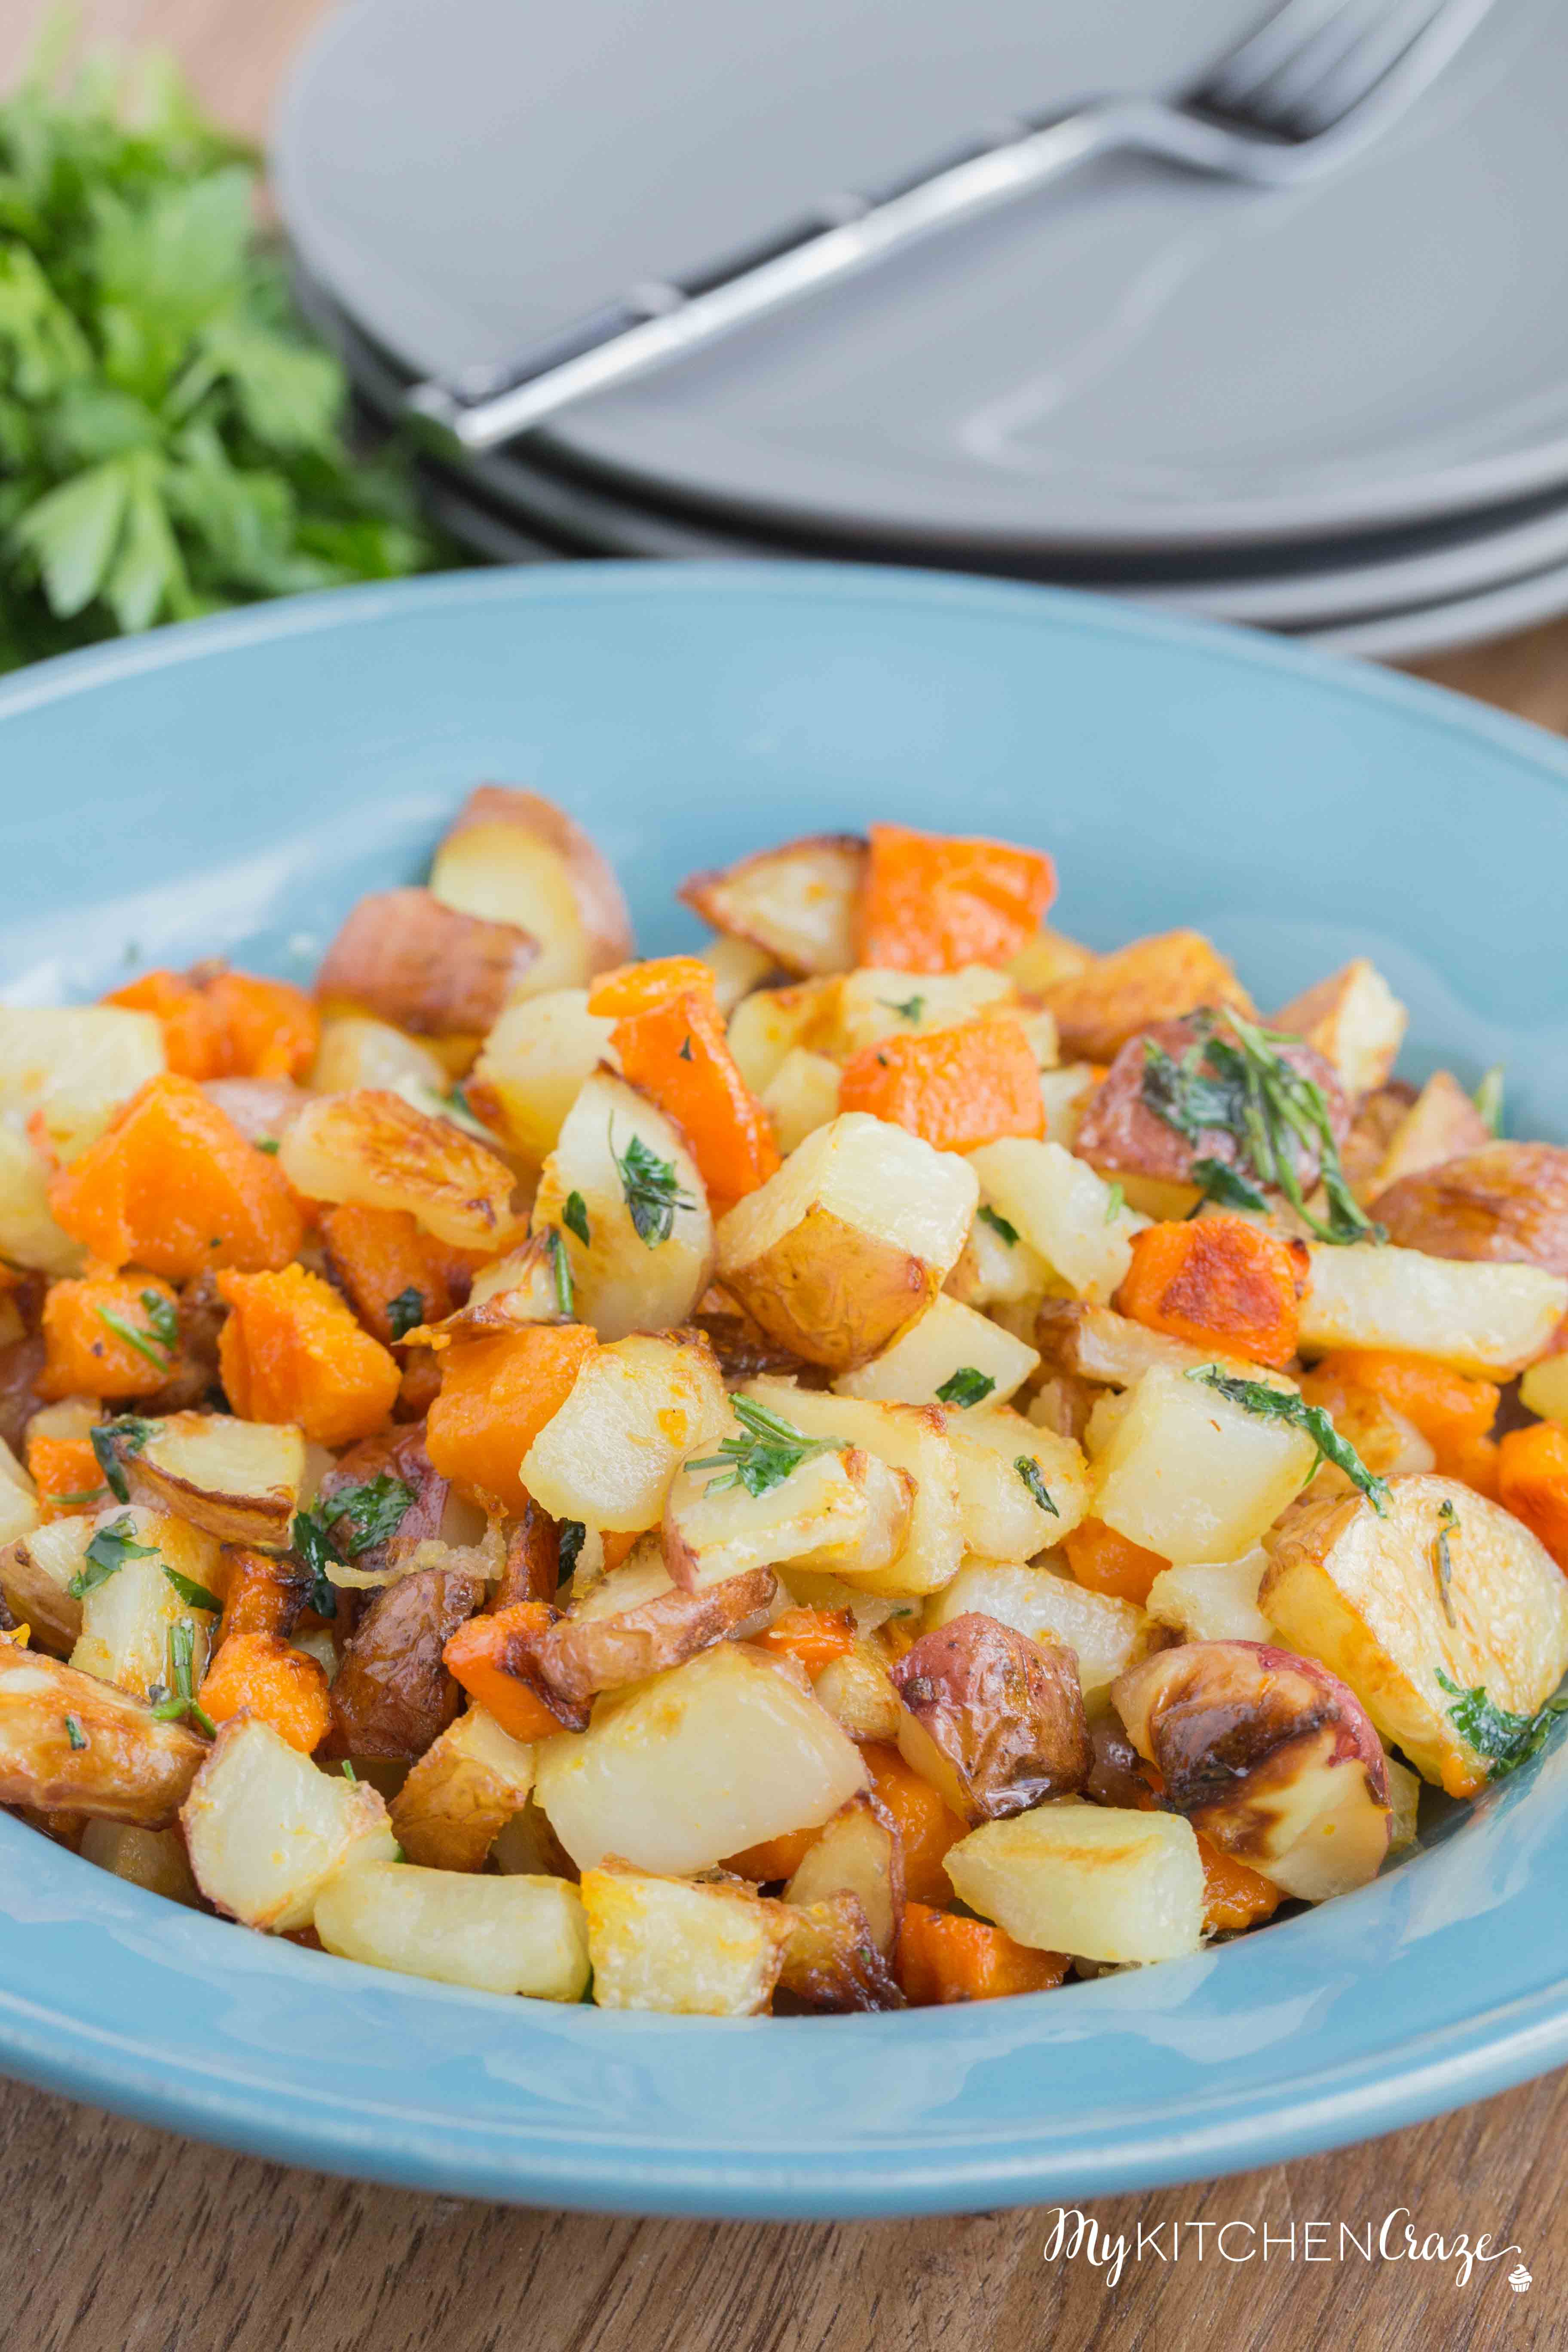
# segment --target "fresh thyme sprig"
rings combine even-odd
[[[1457,1623],[1451,1598],[1452,1567],[1449,1538],[1458,1531],[1459,1521],[1452,1500],[1445,1498],[1439,1507],[1435,1545],[1436,1580],[1439,1601],[1447,1622],[1451,1627]]]
[[[177,1311],[173,1303],[153,1289],[142,1291],[139,1298],[148,1319],[148,1328],[140,1331],[114,1310],[100,1305],[96,1307],[97,1318],[116,1336],[145,1358],[162,1374],[167,1374],[178,1351],[179,1329]]]
[[[638,1137],[634,1134],[624,1154],[616,1153],[612,1123],[609,1139],[611,1154],[619,1173],[625,1200],[635,1232],[647,1246],[656,1247],[671,1237],[676,1209],[694,1209],[696,1202],[680,1189],[674,1163],[660,1158]]]
[[[845,1441],[836,1437],[810,1438],[782,1417],[752,1400],[738,1395],[731,1399],[732,1412],[746,1434],[724,1439],[715,1455],[688,1462],[686,1468],[693,1473],[713,1470],[727,1474],[711,1479],[703,1492],[710,1496],[739,1486],[754,1497],[761,1496],[784,1482],[801,1464],[819,1454],[838,1451]]]
[[[1379,1516],[1386,1515],[1388,1482],[1367,1469],[1353,1447],[1339,1433],[1325,1409],[1309,1404],[1300,1393],[1228,1374],[1217,1363],[1191,1369],[1184,1377],[1208,1387],[1258,1419],[1277,1421],[1297,1429],[1310,1438],[1317,1450],[1311,1471],[1321,1459],[1335,1465],[1369,1500]]]
[[[154,1706],[153,1713],[158,1720],[172,1721],[189,1716],[210,1738],[216,1737],[216,1724],[196,1701],[194,1677],[195,1628],[192,1619],[180,1618],[169,1628],[168,1645],[170,1695]]]

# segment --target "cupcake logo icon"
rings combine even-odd
[[[1521,2261],[1508,2275],[1510,2287],[1516,2294],[1522,2294],[1531,2285],[1531,2274]]]

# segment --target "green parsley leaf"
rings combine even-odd
[[[982,1205],[978,1211],[978,1218],[996,1233],[1002,1241],[1009,1247],[1016,1245],[1020,1238],[1017,1228],[989,1205]]]
[[[423,1294],[416,1286],[410,1285],[395,1297],[387,1300],[385,1307],[391,1338],[394,1342],[399,1341],[424,1322],[426,1310]]]
[[[280,1143],[279,1139],[271,1137],[264,1137],[256,1139],[255,1147],[258,1150],[269,1157],[277,1157],[280,1149]]]
[[[64,1719],[69,1746],[72,1751],[80,1752],[88,1748],[89,1743],[78,1719],[74,1715],[67,1714]]]
[[[584,1195],[578,1191],[574,1190],[568,1195],[562,1214],[562,1222],[565,1228],[574,1234],[585,1247],[591,1246],[590,1226]]]
[[[317,1514],[343,1558],[351,1559],[392,1538],[415,1500],[414,1490],[397,1476],[385,1473],[318,1498]],[[346,1523],[349,1533],[342,1533]]]
[[[921,1018],[926,1000],[922,994],[918,993],[902,1002],[877,1000],[885,1008],[892,1011],[900,1017],[914,1024]]]
[[[84,1567],[68,1581],[68,1591],[80,1599],[110,1578],[132,1559],[156,1557],[156,1547],[143,1547],[136,1541],[133,1523],[126,1514],[97,1529],[86,1549]]]
[[[1312,1441],[1317,1452],[1309,1476],[1321,1459],[1329,1461],[1342,1471],[1373,1505],[1379,1517],[1386,1514],[1388,1482],[1368,1470],[1352,1446],[1337,1431],[1326,1410],[1310,1404],[1296,1391],[1277,1389],[1266,1383],[1227,1374],[1217,1363],[1188,1370],[1186,1379],[1207,1386],[1259,1420],[1274,1420],[1300,1430]]]
[[[1477,1087],[1474,1097],[1476,1108],[1494,1138],[1501,1136],[1503,1128],[1505,1074],[1503,1066],[1500,1065],[1491,1066],[1484,1075]]]
[[[155,1290],[148,1289],[140,1294],[141,1303],[147,1315],[149,1326],[157,1342],[171,1355],[177,1351],[180,1337],[178,1312],[174,1303]]]
[[[585,1523],[567,1520],[561,1522],[558,1547],[558,1576],[563,1581],[574,1573],[586,1534]]]
[[[563,1315],[570,1318],[574,1312],[574,1288],[569,1258],[562,1234],[557,1228],[548,1230],[548,1247],[558,1305]]]
[[[1549,1698],[1533,1717],[1521,1717],[1492,1702],[1482,1685],[1464,1690],[1438,1668],[1436,1679],[1453,1702],[1447,1709],[1452,1723],[1474,1750],[1487,1761],[1490,1779],[1500,1779],[1533,1757],[1544,1744],[1554,1718],[1568,1712],[1568,1692]]]
[[[1014,1463],[1015,1469],[1036,1505],[1054,1517],[1059,1517],[1060,1514],[1047,1488],[1039,1465],[1032,1456],[1021,1455]]]
[[[1451,1500],[1445,1498],[1439,1507],[1435,1544],[1436,1581],[1439,1600],[1447,1621],[1451,1627],[1457,1623],[1451,1599],[1452,1564],[1450,1550],[1450,1537],[1458,1531],[1459,1524],[1457,1512]]]
[[[837,1438],[810,1439],[778,1414],[752,1400],[737,1394],[731,1399],[731,1410],[745,1434],[723,1439],[716,1455],[689,1462],[685,1466],[692,1474],[714,1469],[727,1474],[710,1480],[704,1491],[710,1495],[739,1486],[753,1496],[761,1496],[784,1482],[803,1463],[821,1454],[837,1451],[845,1441]]]
[[[139,1330],[114,1310],[100,1305],[94,1309],[98,1318],[103,1325],[148,1360],[162,1375],[169,1372],[178,1343],[178,1315],[172,1304],[156,1292],[145,1291],[141,1294],[142,1304],[148,1314],[149,1323],[147,1330]]]
[[[192,1620],[182,1617],[170,1627],[168,1637],[168,1678],[172,1694],[153,1708],[158,1720],[172,1721],[189,1716],[210,1738],[216,1737],[216,1727],[209,1716],[201,1708],[195,1696],[194,1666],[195,1630]]]
[[[634,1135],[624,1154],[616,1154],[611,1124],[610,1150],[620,1175],[625,1201],[636,1233],[647,1247],[656,1247],[671,1237],[676,1208],[692,1208],[697,1204],[680,1190],[674,1163],[658,1158],[640,1138]]]
[[[164,1563],[165,1577],[179,1597],[188,1606],[197,1608],[214,1614],[221,1614],[223,1602],[206,1588],[171,1568]]]
[[[935,1391],[936,1399],[942,1403],[966,1409],[978,1403],[992,1393],[995,1386],[994,1379],[973,1367],[960,1367]]]
[[[133,1415],[121,1415],[105,1423],[96,1424],[89,1433],[94,1454],[110,1492],[121,1502],[129,1502],[129,1490],[119,1458],[121,1450],[139,1454],[163,1424]]]
[[[1125,1191],[1121,1181],[1113,1181],[1109,1188],[1103,1222],[1108,1225],[1114,1223],[1125,1206]]]
[[[319,1615],[329,1620],[337,1614],[336,1589],[330,1579],[329,1565],[340,1563],[317,1513],[302,1508],[295,1514],[291,1534],[291,1549],[311,1577],[308,1605]]]

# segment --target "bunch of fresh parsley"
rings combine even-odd
[[[281,593],[415,572],[436,559],[404,478],[393,464],[353,459],[341,436],[347,387],[336,359],[311,341],[292,312],[281,253],[257,232],[255,162],[231,138],[203,121],[177,72],[163,58],[148,58],[130,75],[106,64],[88,65],[63,91],[45,57],[0,108],[0,670],[112,635]]]

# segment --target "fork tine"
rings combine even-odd
[[[1348,0],[1313,37],[1304,40],[1268,74],[1257,81],[1245,102],[1247,114],[1261,123],[1293,127],[1297,109],[1306,97],[1372,39],[1390,18],[1400,16],[1414,4],[1428,10],[1443,0]]]
[[[1404,0],[1298,99],[1294,110],[1296,125],[1307,137],[1330,126],[1363,101],[1447,10],[1451,0]]]
[[[1196,102],[1226,106],[1245,104],[1251,91],[1264,82],[1349,5],[1351,0],[1287,0],[1242,43],[1215,62],[1190,94]]]

